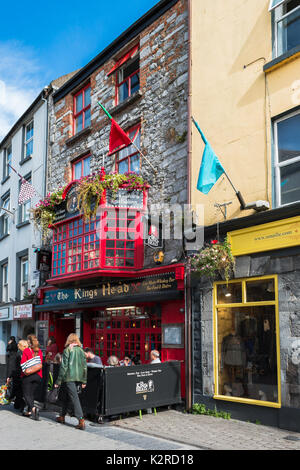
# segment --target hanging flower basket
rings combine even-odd
[[[220,242],[217,240],[213,240],[195,255],[191,255],[191,271],[200,275],[214,280],[220,278],[228,281],[232,277],[235,263],[235,259],[232,253],[230,245],[226,237],[225,242]]]
[[[115,173],[106,175],[101,171],[82,178],[77,182],[78,204],[78,208],[85,220],[95,217],[102,197],[105,190],[110,190],[114,198],[119,189],[123,188],[129,191],[138,190],[142,191],[149,188],[149,184],[144,181],[142,177],[134,173],[129,173],[121,174]],[[36,227],[40,229],[44,237],[48,234],[51,227],[55,219],[55,215],[57,208],[63,201],[64,187],[52,193],[50,193],[31,210],[32,216]]]

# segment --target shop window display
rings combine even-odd
[[[225,284],[217,284],[216,289],[216,334],[217,362],[216,395],[230,397],[234,399],[241,399],[269,402],[278,405],[280,401],[279,388],[278,340],[277,336],[278,332],[276,309],[275,280],[272,278],[252,281],[244,281]]]

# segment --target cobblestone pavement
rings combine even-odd
[[[154,436],[150,436],[138,433],[132,430],[121,429],[110,424],[96,426],[86,420],[86,431],[75,430],[75,425],[79,422],[74,418],[66,417],[66,425],[62,425],[55,422],[56,413],[52,411],[40,411],[41,420],[37,422],[22,416],[14,410],[12,405],[0,406],[0,450],[114,450],[124,450],[129,451],[138,450],[157,450],[162,451],[164,450],[176,452],[196,449],[192,446],[170,441],[165,438]]]
[[[173,410],[159,411],[156,416],[153,414],[143,414],[142,419],[138,417],[133,416],[120,420],[114,422],[113,425],[123,429],[132,430],[157,437],[163,437],[170,440],[188,444],[202,449],[217,450],[300,450],[300,437],[300,433],[292,432],[276,428],[234,420],[228,420],[201,415],[192,415]],[[294,441],[285,438],[292,439],[299,439]]]

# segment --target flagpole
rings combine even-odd
[[[157,170],[155,168],[151,163],[141,151],[134,143],[129,137],[129,141],[130,140],[133,146],[146,161],[152,168],[155,173],[157,174]],[[108,112],[102,104],[98,101],[98,104],[102,109],[110,120],[112,120],[113,119],[109,112]]]

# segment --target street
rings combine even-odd
[[[62,425],[55,422],[56,413],[43,411],[40,414],[41,418],[39,422],[24,417],[14,410],[13,406],[9,405],[0,407],[0,431],[1,435],[0,446],[0,450],[128,450],[168,450],[172,451],[191,450],[196,449],[196,447],[178,443],[166,439],[147,436],[131,430],[122,429],[111,424],[101,425],[93,425],[87,421],[85,431],[76,430],[74,426],[77,424],[77,419],[68,417],[66,419],[66,425]]]

